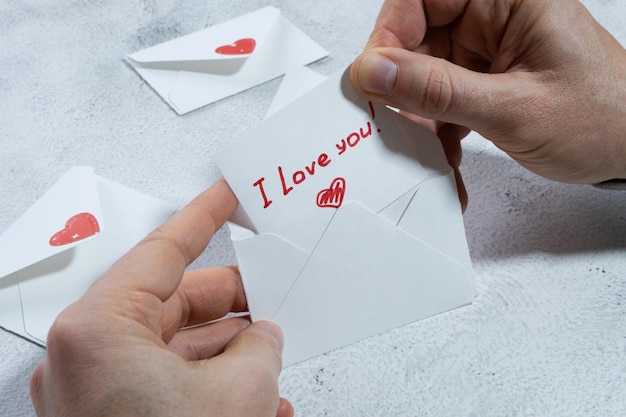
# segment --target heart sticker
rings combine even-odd
[[[215,53],[226,55],[240,55],[251,54],[254,50],[256,45],[256,41],[251,38],[242,38],[229,45],[223,45],[215,49]]]
[[[345,192],[346,183],[344,178],[338,177],[333,180],[329,188],[321,190],[317,195],[317,203],[318,207],[325,208],[334,208],[338,209],[342,204]]]
[[[49,242],[51,246],[60,246],[72,243],[92,236],[100,232],[100,228],[97,219],[92,214],[84,212],[75,215],[68,219],[65,225],[65,228],[57,232],[51,237]]]

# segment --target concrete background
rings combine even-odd
[[[626,193],[550,182],[525,171],[477,134],[465,139],[463,169],[471,202],[464,218],[476,275],[477,297],[473,305],[398,329],[285,369],[280,380],[282,395],[293,401],[298,416],[396,415],[401,416],[617,416],[626,414]],[[92,165],[101,176],[181,206],[220,175],[210,156],[263,118],[281,80],[275,80],[182,117],[176,116],[140,78],[121,61],[126,54],[206,27],[271,3],[260,0],[234,0],[138,1],[25,0],[0,3],[0,232],[7,228],[72,165]],[[326,76],[348,64],[363,49],[382,0],[317,1],[277,0],[273,2],[293,22],[331,52],[329,57],[310,66]],[[45,350],[0,329],[0,416],[34,416],[28,393],[28,379]],[[591,13],[624,44],[626,40],[626,3],[616,0],[584,0]],[[198,265],[234,264],[234,256],[225,230],[220,231]]]

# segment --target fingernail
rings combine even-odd
[[[388,96],[392,94],[395,87],[398,71],[396,63],[388,58],[380,55],[370,54],[362,58],[359,68],[358,78],[360,86],[365,90],[375,94]]]

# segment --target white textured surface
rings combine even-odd
[[[476,273],[477,297],[473,305],[382,335],[286,369],[281,377],[282,394],[293,401],[299,416],[358,416],[388,415],[409,416],[626,416],[626,194],[549,182],[524,171],[476,134],[465,140],[463,169],[471,201],[464,219]],[[219,174],[210,156],[263,118],[279,83],[278,79],[180,118],[175,115],[121,60],[124,55],[270,4],[259,0],[111,1],[106,2],[25,0],[0,3],[0,231],[4,230],[71,166],[88,163],[102,176],[180,205],[211,183]],[[308,2],[293,0],[273,1],[287,16],[332,53],[330,57],[311,66],[326,76],[352,61],[366,40],[382,0],[356,0]],[[33,416],[27,384],[30,373],[44,355],[43,350],[0,329],[0,417]],[[626,5],[620,0],[585,0],[591,11],[622,43],[626,43]],[[199,264],[210,265],[234,263],[234,258],[226,233],[221,231]]]

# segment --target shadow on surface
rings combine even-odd
[[[503,153],[484,152],[470,147],[464,150],[464,161],[461,168],[469,196],[469,205],[464,217],[471,255],[474,260],[491,260],[519,256],[539,251],[554,254],[568,254],[626,250],[626,191],[615,191],[601,190],[589,185],[563,184],[544,179],[524,169]]]

